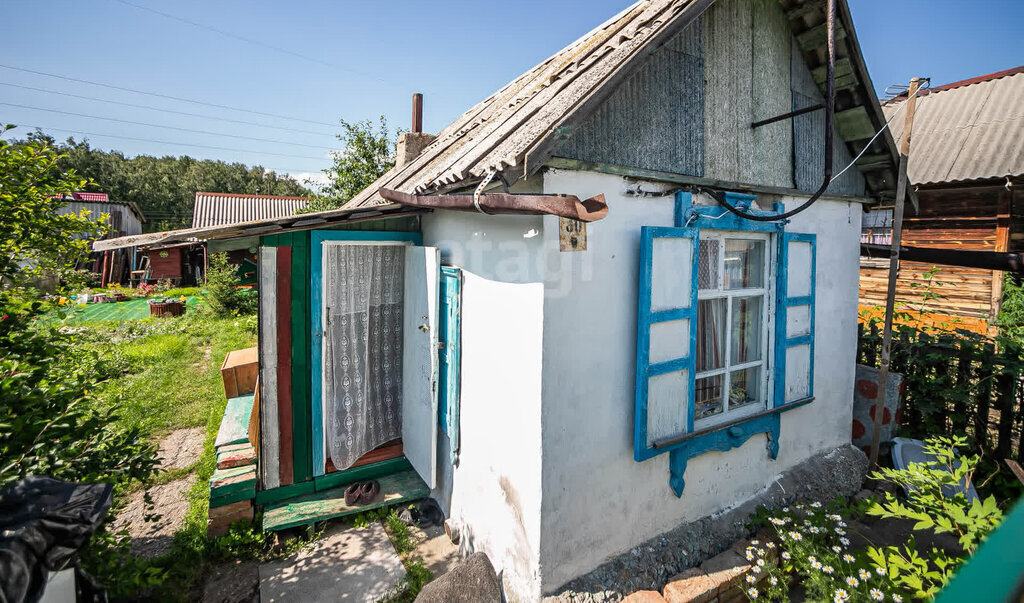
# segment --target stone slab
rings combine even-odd
[[[664,599],[659,592],[646,590],[644,591],[638,591],[631,594],[623,599],[621,603],[666,603]]]
[[[707,603],[716,598],[718,591],[718,584],[713,580],[701,568],[691,568],[670,579],[670,580],[663,590],[664,599],[669,603]]]
[[[248,442],[248,426],[254,398],[252,394],[229,398],[220,426],[215,443],[215,449],[227,445]]]
[[[741,585],[745,574],[751,567],[746,560],[734,551],[730,549],[704,562],[700,567],[711,581],[718,585],[718,592],[725,594],[731,587]]]
[[[324,536],[314,544],[285,559],[259,565],[261,603],[334,603],[342,600],[347,603],[374,602],[392,595],[406,573],[380,522],[372,522],[369,526],[359,529],[339,524],[330,526]]]

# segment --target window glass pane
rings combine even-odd
[[[723,368],[725,361],[725,335],[726,299],[716,299],[702,300],[698,302],[697,342],[696,351],[697,356],[695,360],[697,372]]]
[[[763,240],[729,239],[725,240],[725,289],[759,288],[764,286],[765,244]]]
[[[732,299],[732,320],[730,336],[731,356],[731,363],[735,364],[755,361],[761,359],[762,325],[762,318],[763,296],[738,297]]]
[[[695,420],[718,414],[723,412],[723,379],[724,375],[717,375],[715,376],[696,379],[695,386]]]
[[[760,402],[762,400],[761,391],[761,367],[757,366],[732,372],[730,380],[729,405],[730,410],[749,404]]]
[[[712,239],[699,241],[699,289],[714,289],[718,288],[720,241]]]

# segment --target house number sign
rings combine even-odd
[[[587,249],[587,236],[586,223],[581,221],[563,217],[559,217],[559,237],[560,251],[564,252],[569,251],[582,251]]]

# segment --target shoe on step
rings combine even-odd
[[[364,482],[361,487],[359,493],[359,502],[362,504],[366,504],[374,501],[380,493],[380,488],[379,483],[375,480],[369,480],[371,481]]]
[[[345,503],[349,506],[353,506],[359,502],[361,495],[361,488],[363,484],[359,482],[355,482],[347,487],[344,494]]]

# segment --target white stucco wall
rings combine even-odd
[[[856,342],[860,205],[822,200],[792,220],[788,231],[817,233],[817,274],[815,376],[815,402],[782,414],[779,459],[769,459],[764,434],[752,436],[742,447],[726,452],[711,452],[690,460],[685,476],[686,488],[680,499],[669,489],[668,453],[638,464],[632,455],[638,271],[641,225],[673,225],[673,197],[641,198],[624,196],[627,183],[619,177],[595,173],[553,170],[545,173],[544,192],[577,194],[581,199],[603,192],[610,207],[607,218],[588,225],[588,251],[559,253],[556,217],[544,216],[543,243],[548,257],[545,284],[543,344],[542,417],[543,475],[540,554],[542,591],[546,593],[636,545],[678,525],[722,510],[758,494],[777,474],[817,453],[849,441]],[[783,199],[789,209],[803,199]]]
[[[441,248],[442,263],[463,268],[461,398],[460,410],[461,446],[458,465],[453,468],[449,461],[449,441],[441,432],[439,446],[440,485],[433,495],[462,529],[461,553],[486,552],[500,575],[509,600],[533,601],[539,598],[540,511],[541,499],[541,395],[543,310],[542,221],[540,217],[487,216],[461,212],[438,211],[422,217],[423,244]]]

